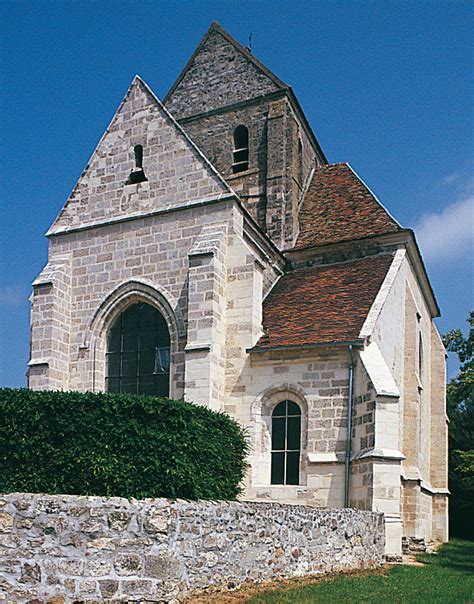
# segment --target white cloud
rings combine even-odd
[[[452,190],[457,192],[458,196],[462,196],[467,197],[470,193],[471,195],[474,188],[474,162],[468,162],[465,166],[444,176],[441,180],[442,185]]]
[[[432,261],[452,260],[469,254],[474,255],[474,194],[448,206],[439,213],[426,214],[422,216],[414,228],[421,251],[425,260]]]

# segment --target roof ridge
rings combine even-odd
[[[256,66],[261,71],[275,83],[280,89],[288,89],[291,87],[281,80],[268,68],[259,61],[256,57],[221,26],[217,21],[213,21],[205,34],[182,70],[166,95],[163,100],[163,104],[166,104],[183,79],[186,73],[191,66],[194,60],[214,30],[220,34],[242,54]]]
[[[317,168],[323,168],[332,167],[341,166],[345,165],[350,166],[349,162],[345,161],[347,162],[337,162],[322,164],[318,165]]]
[[[362,184],[369,192],[375,200],[379,205],[385,212],[393,222],[395,222],[398,227],[402,229],[403,227],[389,211],[380,201],[376,194],[372,190],[348,162],[347,165],[354,175]]]
[[[341,265],[345,265],[358,262],[364,261],[368,259],[372,259],[377,257],[390,255],[393,256],[395,255],[395,251],[388,249],[383,249],[375,253],[369,254],[355,258],[349,258],[342,260],[337,260],[329,262],[316,263],[312,264],[307,264],[303,266],[297,266],[286,271],[284,274],[294,273],[302,270],[306,270],[330,268]]]

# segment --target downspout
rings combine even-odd
[[[349,495],[350,473],[351,442],[352,422],[353,392],[353,380],[354,366],[353,349],[352,344],[349,344],[348,349],[350,356],[349,376],[348,395],[348,406],[347,429],[346,454],[345,457],[345,470],[344,493],[344,507],[349,508]]]

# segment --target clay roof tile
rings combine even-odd
[[[355,260],[350,262],[299,269],[283,275],[265,299],[263,307],[263,324],[265,335],[261,337],[255,348],[265,349],[283,346],[311,345],[353,340],[357,339],[363,324],[393,260],[393,254],[386,254]]]
[[[383,234],[397,232],[402,228],[380,203],[370,190],[347,163],[318,166],[315,170],[299,212],[299,233],[295,247],[299,248],[348,241]]]

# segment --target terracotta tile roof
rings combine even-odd
[[[266,298],[263,305],[263,323],[265,335],[261,337],[255,348],[266,349],[281,346],[289,346],[353,340],[357,338],[370,308],[381,286],[393,259],[393,254],[384,254],[338,264],[326,265],[295,270],[282,276]]]
[[[295,247],[299,248],[315,245],[322,245],[400,231],[401,227],[388,213],[347,163],[319,166],[315,170],[313,177],[301,206],[299,216],[300,231]]]

